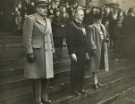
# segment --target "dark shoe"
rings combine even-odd
[[[43,101],[43,104],[52,104],[52,100],[47,100],[49,101]]]
[[[93,85],[94,89],[97,89],[104,86],[102,83],[98,83]]]
[[[72,93],[76,96],[81,96],[81,93],[79,91],[75,91]]]
[[[84,89],[83,89],[79,92],[82,94],[87,94],[87,91]]]
[[[99,88],[98,84],[94,84],[93,87],[94,89],[98,89]]]
[[[105,86],[103,84],[99,82],[97,85],[100,87],[101,87]]]

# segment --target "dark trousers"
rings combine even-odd
[[[85,65],[85,61],[86,63],[85,58],[85,54],[83,53],[84,54],[79,53],[81,54],[77,54],[77,62],[76,62],[72,60],[71,61],[71,83],[72,91],[81,91],[83,88],[84,83],[84,79]]]
[[[63,37],[58,37],[54,36],[54,44],[56,48],[62,48],[63,46]]]

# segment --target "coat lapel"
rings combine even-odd
[[[36,14],[35,19],[35,24],[36,28],[39,28],[37,29],[43,33],[44,33],[44,30],[46,26],[46,22],[40,19],[42,18],[38,16],[40,15]]]

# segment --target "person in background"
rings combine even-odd
[[[51,1],[49,6],[48,9],[48,13],[49,17],[53,20],[55,17],[55,12],[58,8],[57,4],[56,6],[56,1]]]
[[[48,0],[38,0],[36,3],[36,13],[26,16],[25,19],[23,29],[23,36],[24,44],[26,51],[25,50],[26,56],[24,71],[24,77],[33,81],[33,93],[34,99],[33,97],[34,103],[35,104],[50,104],[51,102],[48,97],[48,91],[49,79],[50,79],[54,77],[53,62],[53,55],[54,51],[53,38],[52,33],[51,22],[49,18],[47,18],[48,8],[47,10],[48,4]]]
[[[18,32],[22,31],[22,19],[21,12],[17,6],[15,8],[15,20],[16,28]]]
[[[106,28],[109,34],[109,31],[110,19],[111,8],[109,6],[105,6],[103,10],[103,14],[104,12],[102,22]]]
[[[115,61],[118,62],[120,61],[120,52],[121,48],[120,45],[121,41],[121,37],[123,34],[122,35],[123,22],[125,15],[123,11],[121,9],[118,13],[118,17],[116,23],[117,24],[114,24],[113,30],[114,44],[114,50],[115,54],[114,52],[115,57]]]
[[[54,40],[55,47],[57,48],[56,51],[56,53],[59,59],[61,59],[62,55],[62,50],[64,45],[66,30],[66,25],[68,24],[69,20],[69,16],[66,10],[66,9],[65,5],[61,4],[59,9],[55,10],[55,17],[52,22],[52,28]]]
[[[72,8],[70,4],[68,3],[70,2],[66,2],[65,6],[66,4],[66,9],[70,19],[72,18],[72,12],[71,8]]]
[[[110,41],[111,49],[114,51],[115,47],[114,49],[115,44],[114,41],[115,41],[114,30],[116,23],[117,25],[118,18],[119,8],[117,7],[115,7],[115,4],[111,9],[110,18],[109,29]],[[116,52],[112,52],[114,53]]]
[[[124,50],[123,53],[125,58],[135,58],[133,57],[135,52],[134,46],[135,42],[134,44],[135,34],[135,27],[134,29],[135,25],[135,12],[134,8],[129,8],[127,15],[127,17],[126,15],[123,22],[122,33],[123,37],[123,41],[124,41],[122,45]]]
[[[35,2],[36,1],[32,0],[27,4],[27,15],[29,15],[35,13]]]
[[[68,24],[66,30],[67,32],[66,37],[67,45],[69,52],[69,54],[71,58],[71,85],[72,93],[78,96],[85,93],[87,92],[84,90],[84,77],[85,65],[85,61],[86,57],[85,59],[86,47],[86,31],[84,25],[83,27],[84,11],[82,7],[77,7],[74,13],[74,18],[72,22]]]
[[[134,8],[129,8],[127,15],[128,16],[125,16],[123,23],[123,34],[129,36],[134,35],[135,31],[134,33],[135,28],[134,30],[135,22],[135,13]]]
[[[98,72],[98,71],[100,68],[101,63],[103,63],[105,68],[108,68],[104,70],[108,70],[107,71],[109,70],[108,55],[106,44],[107,40],[107,33],[105,27],[101,22],[102,22],[102,10],[100,8],[96,7],[94,8],[95,10],[93,11],[95,11],[92,15],[93,19],[93,23],[89,25],[88,24],[87,31],[87,47],[88,51],[87,49],[90,58],[88,67],[89,69],[90,70],[91,70],[93,78],[93,87],[97,89],[98,88],[101,86],[101,83],[99,82],[98,75],[97,76]]]
[[[85,13],[84,22],[85,26],[89,26],[87,25],[92,24],[92,16],[91,15],[93,11],[93,7],[91,8],[86,8]]]

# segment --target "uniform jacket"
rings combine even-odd
[[[34,53],[36,57],[36,59],[34,63],[30,63],[26,61],[28,60],[25,61],[25,71],[24,75],[28,78],[52,78],[53,76],[53,53],[54,49],[53,40],[51,24],[50,20],[47,18],[44,19],[39,15],[35,13],[35,14],[30,15],[26,16],[24,23],[23,30],[23,37],[24,45],[26,50],[26,54],[30,53]]]
[[[24,45],[26,49],[27,53],[31,53],[33,52],[33,48],[43,48],[43,45],[45,45],[44,49],[45,48],[47,50],[52,50],[54,47],[53,43],[54,45],[52,38],[53,40],[52,36],[53,38],[52,33],[51,24],[49,19],[46,19],[46,23],[48,24],[46,24],[48,28],[45,29],[46,25],[45,27],[43,23],[41,22],[43,21],[40,21],[38,14],[34,14],[32,15],[26,16],[23,28],[23,33]],[[51,40],[47,39],[49,38],[47,34],[46,36],[45,33],[50,34],[51,38]]]

